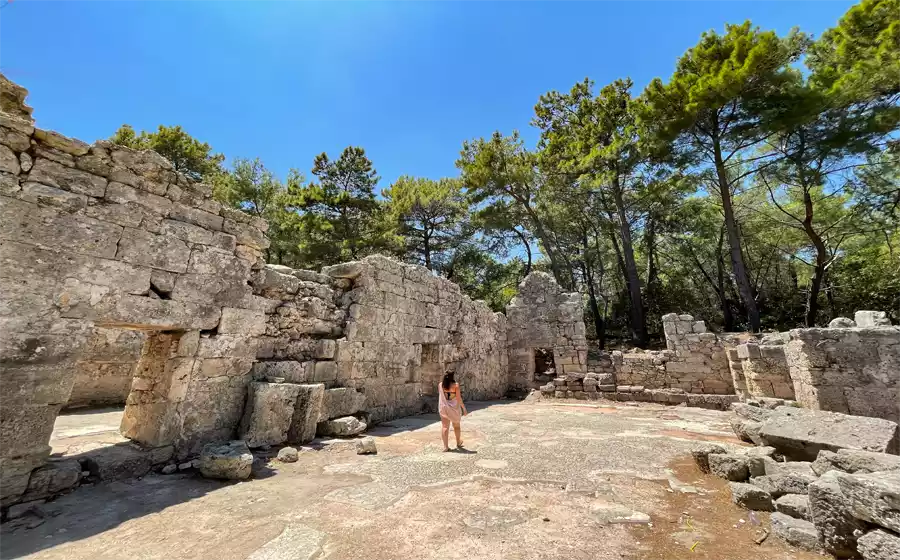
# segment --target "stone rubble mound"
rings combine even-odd
[[[735,433],[740,437],[749,431],[754,434],[756,447],[740,448],[703,443],[691,450],[699,469],[729,481],[733,503],[744,508],[759,511],[771,511],[771,532],[791,545],[807,550],[827,553],[837,558],[862,558],[866,560],[894,560],[900,557],[900,458],[897,454],[898,425],[893,421],[783,406],[771,409],[740,403],[733,405]]]

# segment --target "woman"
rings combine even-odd
[[[438,387],[439,393],[439,412],[442,424],[442,439],[445,452],[450,451],[448,446],[449,430],[451,422],[454,429],[456,439],[457,449],[462,449],[461,430],[460,423],[461,415],[466,415],[467,411],[463,402],[459,386],[455,381],[453,371],[447,371]]]

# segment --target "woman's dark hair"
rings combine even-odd
[[[454,376],[454,372],[448,371],[443,375],[442,385],[444,390],[448,390],[455,382]]]

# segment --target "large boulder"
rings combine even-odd
[[[855,320],[856,326],[863,328],[880,327],[891,327],[891,322],[884,311],[878,311],[862,310],[855,313]]]
[[[298,384],[284,383],[251,382],[248,387],[248,397],[238,432],[239,437],[247,442],[248,446],[252,448],[275,445],[279,445],[287,441],[293,415],[300,388]]]
[[[847,498],[850,504],[850,510],[856,518],[879,525],[896,533],[900,533],[900,471],[860,474],[835,473],[841,491]]]
[[[776,508],[773,503],[772,497],[769,493],[754,485],[738,482],[731,482],[729,483],[732,494],[732,501],[737,505],[747,509],[761,511],[772,511]]]
[[[854,320],[844,317],[837,317],[829,322],[828,328],[852,328],[858,326]]]
[[[211,443],[204,446],[201,452],[199,462],[199,470],[204,477],[231,480],[238,480],[247,479],[251,473],[253,461],[253,457],[246,442],[242,440]]]
[[[856,533],[865,531],[865,524],[854,517],[851,511],[850,503],[841,491],[836,478],[837,471],[829,471],[817,480],[809,484],[808,495],[811,520],[814,524],[826,551],[838,558],[851,558],[856,556]]]
[[[307,443],[315,438],[324,398],[325,388],[324,384],[304,384],[299,386],[299,390],[288,434],[288,441],[294,443]]]
[[[776,512],[771,514],[771,521],[772,533],[789,544],[810,551],[819,551],[820,547],[816,530],[812,523],[804,520],[795,518],[781,513]]]
[[[836,452],[824,450],[819,452],[818,456],[811,466],[818,476],[830,470],[837,470],[849,473],[867,473],[900,470],[900,456],[896,455],[849,449],[841,449]]]
[[[357,435],[365,431],[367,427],[366,423],[353,416],[319,422],[317,428],[317,435],[325,437],[349,437]]]
[[[895,560],[900,558],[900,536],[879,529],[869,532],[858,539],[858,549],[864,560]]]
[[[897,453],[898,429],[897,423],[887,420],[785,406],[781,406],[772,411],[762,423],[759,434],[766,443],[785,455],[798,460],[815,460],[820,450],[836,451],[843,448],[892,453]]]

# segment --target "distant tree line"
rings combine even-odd
[[[655,79],[637,96],[628,77],[598,88],[587,78],[567,92],[550,91],[539,98],[531,124],[541,132],[537,147],[526,147],[516,132],[466,141],[456,162],[460,176],[436,179],[403,176],[376,196],[379,177],[362,147],[347,147],[335,160],[323,153],[314,159],[310,180],[295,169],[282,182],[258,160],[237,159],[226,169],[223,157],[176,126],[138,134],[126,124],[111,139],[120,144],[157,150],[188,176],[211,183],[219,201],[269,220],[272,244],[266,256],[269,262],[311,269],[380,252],[419,264],[460,284],[466,293],[501,311],[529,270],[547,270],[565,288],[586,294],[585,318],[601,348],[609,337],[644,347],[661,337],[660,315],[672,311],[690,311],[725,330],[781,329],[819,325],[862,308],[882,309],[900,320],[900,0],[863,0],[817,40],[796,29],[784,36],[745,23],[706,33],[678,61],[669,79]]]

